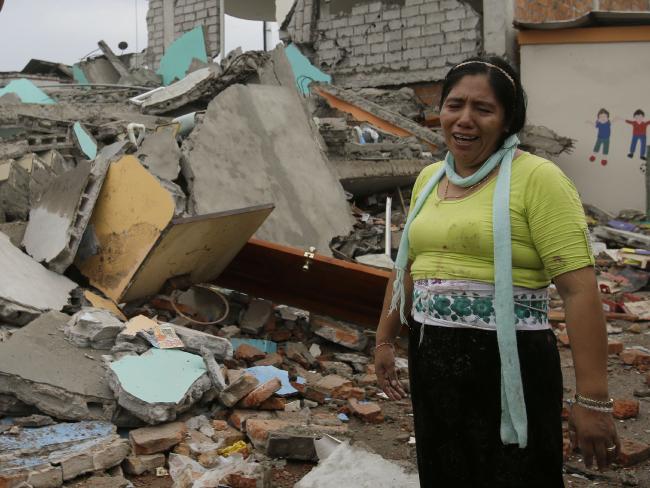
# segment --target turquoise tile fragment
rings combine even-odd
[[[110,367],[119,380],[123,389],[130,394],[147,403],[177,403],[181,401],[191,387],[206,371],[202,357],[178,350],[151,349],[140,356],[127,356],[110,364]]]
[[[204,31],[202,26],[198,26],[184,34],[168,46],[160,62],[160,66],[156,74],[162,75],[163,85],[168,85],[185,77],[190,66],[193,60],[197,59],[205,63],[208,59],[206,47]]]
[[[97,144],[90,134],[86,130],[81,124],[80,122],[76,122],[73,126],[73,130],[76,138],[80,146],[82,151],[88,159],[93,160],[96,158],[98,149],[97,148]]]
[[[294,44],[290,44],[285,50],[286,55],[291,65],[296,80],[296,84],[301,93],[306,96],[310,93],[309,87],[312,81],[328,83],[332,83],[332,77],[312,65],[308,58],[302,54],[298,48]]]
[[[12,81],[0,90],[0,97],[9,93],[13,93],[17,95],[23,103],[30,104],[53,104],[57,103],[32,82],[27,79],[22,78]]]

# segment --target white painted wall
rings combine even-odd
[[[649,42],[628,42],[621,43],[534,45],[524,45],[521,49],[521,68],[522,80],[529,99],[528,123],[547,126],[561,135],[577,139],[576,147],[572,154],[561,156],[556,162],[575,183],[584,202],[594,204],[603,209],[613,212],[628,208],[645,210],[645,178],[641,171],[638,146],[633,160],[627,157],[632,137],[632,126],[622,120],[613,122],[607,166],[600,165],[601,155],[593,162],[589,161],[596,138],[595,120],[598,109],[607,108],[612,118],[631,119],[635,109],[642,109],[650,120],[650,83]],[[650,126],[647,137],[650,143]]]

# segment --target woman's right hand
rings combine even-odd
[[[375,350],[375,372],[377,376],[379,386],[386,395],[392,400],[399,400],[406,397],[406,393],[403,388],[399,380],[395,366],[395,357],[393,347],[385,346]]]

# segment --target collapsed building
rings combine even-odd
[[[238,5],[242,15],[279,19],[286,41],[271,51],[234,51],[215,62],[221,43],[219,2],[151,0],[148,19],[150,44],[146,52],[118,55],[100,41],[101,54],[72,66],[32,59],[21,72],[0,74],[0,375],[0,486],[57,487],[81,478],[91,486],[161,483],[181,487],[241,487],[410,486],[418,483],[414,470],[414,436],[409,401],[390,403],[377,386],[372,357],[374,331],[408,207],[410,186],[420,170],[445,152],[435,105],[440,80],[455,61],[497,45],[507,55],[510,38],[494,26],[509,22],[503,2],[390,0],[349,2],[304,0],[264,12]],[[586,205],[607,318],[615,413],[626,428],[616,473],[607,478],[579,466],[564,422],[566,473],[573,480],[644,485],[648,480],[647,407],[650,359],[649,229],[645,214],[634,212],[611,213]],[[528,126],[521,135],[523,148],[551,158],[572,151],[574,141],[542,126]],[[567,371],[572,367],[562,302],[554,291],[550,314]],[[408,389],[406,344],[398,344],[397,374]],[[566,384],[567,400],[576,385]]]

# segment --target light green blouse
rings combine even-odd
[[[511,214],[513,270],[513,285],[535,289],[546,286],[558,275],[594,264],[583,207],[574,185],[554,163],[525,152],[512,161],[510,210]],[[465,198],[441,201],[435,187],[411,226],[409,236],[410,244],[409,255],[413,280],[429,278],[471,280],[494,283],[492,220],[492,204],[496,178]],[[414,186],[412,199],[413,203],[424,185],[438,170],[443,163],[437,162],[426,167],[419,175]]]

